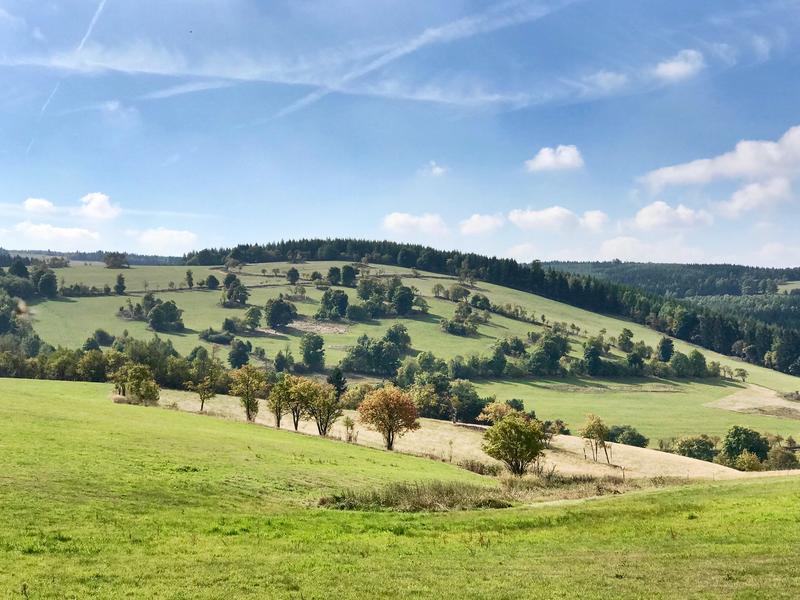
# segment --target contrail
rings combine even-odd
[[[402,43],[363,66],[347,73],[333,87],[320,87],[279,111],[273,118],[280,118],[310,105],[327,96],[341,86],[363,77],[399,59],[426,47],[472,37],[476,35],[488,33],[539,19],[558,10],[566,5],[571,4],[573,0],[563,0],[552,6],[548,3],[537,3],[531,6],[523,4],[518,0],[512,0],[478,14],[465,17],[438,27],[430,28]]]
[[[85,44],[91,35],[98,20],[105,7],[107,0],[100,0],[87,29],[84,35],[75,49],[75,54],[79,56]],[[58,80],[53,89],[43,104],[38,115],[37,123],[41,120],[50,104],[57,93],[64,78]],[[26,150],[26,155],[31,151],[35,141],[35,135],[29,143]]]
[[[76,48],[76,52],[79,53],[81,52],[86,42],[90,36],[105,6],[107,0],[101,0],[93,16],[91,21],[85,34]]]

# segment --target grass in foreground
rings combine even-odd
[[[102,385],[0,380],[0,589],[5,597],[17,597],[24,588],[29,598],[331,598],[373,598],[664,597],[790,597],[800,589],[794,550],[800,530],[800,480],[793,478],[696,485],[549,506],[441,513],[339,511],[317,508],[310,501],[345,486],[368,489],[400,481],[449,481],[491,486],[493,482],[445,464],[212,418],[110,403]]]

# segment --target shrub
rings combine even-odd
[[[360,491],[348,490],[320,499],[320,506],[342,510],[368,510],[377,511],[388,510],[402,512],[418,512],[423,511],[440,512],[454,510],[467,510],[483,508],[503,508],[510,507],[511,503],[503,497],[502,491],[493,488],[464,483],[435,481],[427,482],[408,483],[400,482],[391,484],[379,489]]]
[[[712,462],[716,454],[716,444],[706,435],[699,436],[682,438],[675,445],[674,450],[677,454],[691,458]]]
[[[636,429],[629,425],[616,425],[609,428],[608,441],[638,447],[648,447],[649,439],[637,431]]]
[[[763,470],[763,465],[756,454],[745,449],[735,460],[733,464],[736,469],[743,471],[759,471]]]
[[[494,463],[486,463],[478,460],[470,459],[464,459],[457,463],[459,467],[471,471],[480,475],[493,476],[499,476],[503,470],[502,466]]]
[[[722,447],[722,452],[731,461],[736,461],[739,456],[745,451],[753,454],[761,461],[766,459],[769,448],[767,440],[757,432],[751,429],[740,426],[732,426],[723,440]]]
[[[491,457],[504,463],[513,475],[520,476],[527,472],[528,467],[540,457],[545,447],[545,435],[540,423],[534,420],[528,420],[517,414],[510,414],[488,429],[485,434],[482,449]]]
[[[782,470],[797,469],[799,465],[798,460],[793,452],[777,445],[772,447],[768,453],[766,464],[767,468],[771,470]]]

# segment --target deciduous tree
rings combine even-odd
[[[384,387],[368,393],[358,408],[361,421],[371,428],[382,434],[387,449],[392,451],[396,439],[408,432],[419,428],[417,408],[409,395],[391,383]]]

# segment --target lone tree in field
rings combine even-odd
[[[260,370],[250,365],[246,365],[232,373],[232,379],[231,392],[235,395],[239,396],[241,403],[245,411],[245,415],[248,422],[253,422],[258,414],[259,408],[258,397],[264,393],[266,380],[264,373]]]
[[[115,371],[113,378],[116,393],[138,403],[145,405],[154,405],[158,403],[160,392],[159,387],[155,381],[152,372],[149,367],[141,364],[126,364]]]
[[[116,278],[116,282],[114,286],[114,290],[117,295],[122,295],[125,293],[126,287],[125,279],[122,273],[119,273]]]
[[[734,371],[734,376],[739,379],[744,383],[747,379],[749,375],[749,374],[746,369],[742,368],[736,368]]]
[[[410,396],[398,387],[390,384],[382,388],[375,390],[367,394],[358,408],[361,421],[371,428],[381,433],[384,439],[388,451],[393,449],[395,440],[408,432],[419,428],[418,414],[416,406]]]
[[[287,326],[297,317],[297,310],[294,304],[282,298],[272,298],[267,301],[264,311],[264,318],[268,326],[272,329],[276,329]]]
[[[545,447],[545,433],[539,421],[526,419],[523,415],[516,413],[511,413],[501,419],[486,431],[482,445],[482,449],[491,457],[503,462],[514,476],[522,476],[527,470],[529,466],[540,458]]]
[[[300,277],[300,275],[298,271],[295,267],[291,267],[291,268],[287,270],[286,275],[287,281],[292,285],[296,284]]]
[[[324,341],[321,335],[312,332],[308,332],[303,335],[300,342],[300,348],[303,357],[303,361],[311,371],[320,371],[324,369],[325,358]]]
[[[609,436],[609,429],[597,415],[589,414],[586,422],[579,432],[579,435],[584,438],[592,453],[593,460],[597,463],[599,451],[601,447],[604,452],[607,463],[610,464],[607,441]]]
[[[126,253],[118,252],[106,252],[104,255],[104,261],[107,268],[114,269],[120,269],[129,267],[128,257]]]

